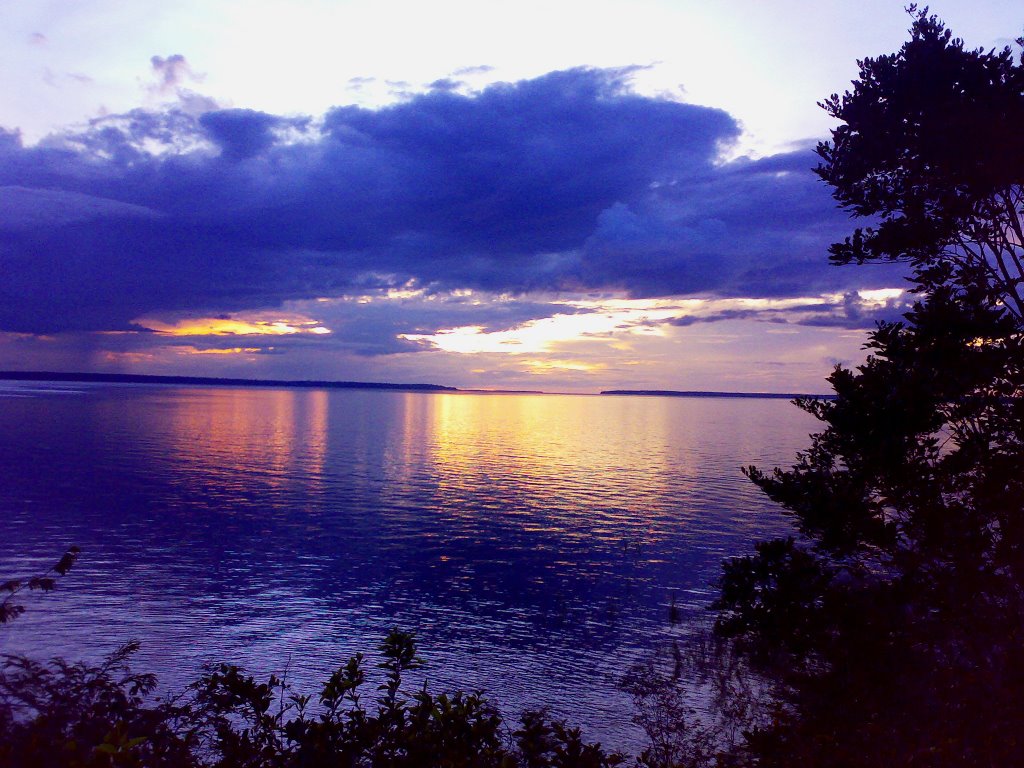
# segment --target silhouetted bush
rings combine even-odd
[[[499,712],[479,693],[430,693],[426,687],[410,692],[403,689],[403,673],[421,666],[412,635],[395,630],[380,645],[384,679],[372,704],[363,698],[368,670],[360,653],[332,674],[315,697],[295,692],[290,684],[274,675],[262,683],[235,666],[221,664],[207,672],[180,696],[164,702],[152,698],[156,677],[132,672],[128,663],[138,644],[127,644],[97,666],[53,661],[45,664],[18,657],[6,657],[0,676],[0,764],[12,768],[117,766],[239,768],[314,768],[330,766],[417,768],[424,766],[502,768],[611,768],[625,759],[583,739],[580,732],[542,711],[524,713],[518,730],[507,729]]]

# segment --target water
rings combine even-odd
[[[816,424],[786,401],[537,395],[424,394],[350,390],[277,390],[0,382],[0,577],[21,575],[49,565],[72,542],[83,548],[80,562],[53,594],[28,596],[26,615],[0,631],[0,651],[94,659],[132,637],[143,641],[136,668],[156,672],[167,690],[179,689],[210,660],[229,660],[261,673],[287,671],[290,680],[308,689],[356,651],[372,652],[391,626],[415,629],[431,686],[483,689],[509,714],[544,703],[612,746],[636,747],[639,736],[629,721],[632,703],[616,686],[625,669],[659,643],[704,621],[721,560],[787,528],[781,517],[740,473],[740,466],[788,464]],[[682,613],[681,624],[668,622],[672,598]]]

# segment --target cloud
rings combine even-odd
[[[824,248],[848,226],[832,207],[826,191],[809,170],[813,156],[803,151],[754,161],[743,158],[714,168],[705,174],[677,180],[631,203],[620,202],[603,211],[584,247],[584,284],[607,280],[618,271],[622,286],[635,295],[706,292],[734,296],[792,296],[834,290],[850,284],[851,272],[824,268]],[[858,273],[853,279],[863,280],[866,276]]]
[[[466,76],[471,75],[486,74],[493,71],[494,67],[487,65],[477,65],[475,66],[467,66],[456,69],[452,74],[455,76]]]
[[[209,138],[219,146],[223,157],[234,161],[243,160],[256,156],[271,147],[278,140],[277,131],[289,127],[304,129],[309,123],[309,119],[286,119],[251,110],[234,109],[205,112],[199,118],[199,123]]]
[[[744,321],[784,326],[862,330],[873,327],[879,320],[895,320],[908,309],[914,297],[899,289],[885,289],[811,298],[603,299],[599,297],[566,298],[546,305],[542,313],[504,328],[494,328],[466,321],[470,318],[449,315],[448,322],[431,332],[405,333],[402,337],[448,352],[480,354],[502,352],[513,355],[540,354],[597,339],[614,343],[620,351],[632,346],[638,337],[664,336],[668,328],[686,328],[701,324]]]
[[[155,55],[150,58],[152,69],[157,77],[157,82],[151,88],[152,92],[162,95],[174,93],[187,82],[200,82],[204,77],[193,72],[185,56],[181,54],[174,54],[167,57]]]
[[[668,319],[668,324],[681,327],[702,323],[752,319],[764,322],[812,327],[863,330],[873,329],[879,322],[893,322],[902,320],[905,313],[910,310],[917,297],[898,288],[872,291],[850,291],[840,295],[825,296],[817,300],[789,301],[739,300],[738,305],[728,300],[707,303],[711,306],[710,311],[691,313]]]
[[[0,186],[17,189],[18,206],[0,206],[0,249],[7,273],[0,289],[0,330],[34,333],[132,329],[138,317],[204,316],[270,309],[294,302],[408,285],[438,294],[465,289],[502,294],[602,290],[632,295],[802,296],[851,288],[868,273],[825,267],[825,247],[848,227],[809,169],[814,159],[806,150],[759,161],[722,162],[723,152],[741,133],[736,120],[720,110],[636,95],[629,90],[630,70],[574,69],[466,94],[438,88],[382,109],[338,107],[319,119],[283,117],[250,110],[193,111],[180,103],[96,119],[84,129],[51,137],[33,148],[22,146],[16,134],[0,131]],[[193,76],[183,56],[153,57],[162,88],[175,89]],[[368,329],[365,350],[381,341]]]
[[[426,86],[431,90],[446,92],[455,92],[465,85],[463,81],[450,78],[442,78],[433,81]]]
[[[152,69],[156,76],[156,82],[147,87],[150,94],[156,97],[172,97],[173,109],[190,116],[200,116],[208,112],[220,109],[220,105],[215,99],[188,88],[185,84],[202,82],[205,78],[204,74],[194,72],[186,58],[179,53],[167,57],[155,56],[151,57]]]
[[[372,77],[361,76],[357,77],[353,77],[348,79],[345,86],[347,90],[356,91],[360,91],[376,82],[376,78]]]
[[[858,293],[854,291],[846,293],[840,302],[829,305],[804,307],[797,310],[805,313],[800,317],[791,321],[802,325],[827,328],[871,329],[881,322],[891,322],[902,321],[905,315],[912,307],[918,297],[913,294],[896,290],[873,292],[883,295],[879,297],[870,296],[871,292]]]
[[[109,221],[119,219],[141,218],[146,219],[158,218],[161,214],[148,208],[105,198],[60,190],[32,189],[15,186],[0,187],[0,207],[4,212],[0,222],[0,229],[9,232],[37,230],[43,228],[60,227],[96,220]]]
[[[496,333],[518,328],[529,322],[577,311],[560,300],[537,298],[533,300],[514,299],[508,296],[474,293],[463,291],[441,294],[418,291],[391,290],[330,300],[299,303],[306,315],[315,315],[319,322],[332,329],[331,346],[363,357],[431,350],[431,345],[405,339],[405,335],[428,336],[446,328],[472,326],[480,328],[484,333]]]

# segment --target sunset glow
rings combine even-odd
[[[573,314],[561,313],[524,323],[514,328],[490,331],[480,325],[460,326],[440,330],[433,334],[401,334],[399,338],[428,345],[439,351],[464,355],[496,354],[529,355],[554,352],[568,344],[582,342],[602,342],[610,356],[616,350],[633,352],[638,337],[664,337],[671,326],[710,321],[734,315],[738,317],[757,316],[776,322],[790,316],[796,321],[809,314],[832,312],[848,303],[852,298],[842,293],[818,297],[800,297],[781,299],[744,298],[726,299],[577,299],[561,301],[559,305],[576,309]],[[607,367],[607,363],[599,360],[583,362],[550,359],[530,362],[539,374],[546,370],[573,370],[589,372]],[[856,300],[873,307],[883,306],[903,295],[902,289],[879,289],[855,293]]]
[[[200,349],[193,347],[181,347],[178,351],[182,354],[207,355],[246,355],[257,354],[266,351],[273,351],[273,347],[264,348],[256,347],[209,348],[207,349]]]
[[[401,338],[418,342],[426,342],[443,351],[464,354],[499,352],[519,355],[550,351],[560,343],[596,337],[608,338],[617,334],[643,334],[658,333],[657,329],[646,328],[637,324],[673,317],[673,311],[641,308],[574,314],[561,314],[525,323],[517,328],[499,331],[487,331],[479,326],[467,326],[444,330],[429,335],[403,334]]]
[[[136,321],[138,325],[163,335],[176,336],[241,336],[260,335],[275,336],[307,333],[319,335],[332,333],[329,329],[320,325],[315,321],[305,318],[271,319],[211,318],[195,318],[168,323],[157,320],[143,319]]]
[[[829,136],[830,119],[816,103],[857,75],[856,58],[897,48],[907,27],[902,4],[879,0],[827,8],[798,0],[771,7],[749,0],[722,10],[698,1],[498,6],[445,0],[429,9],[345,2],[260,0],[241,14],[232,3],[97,0],[81,5],[7,3],[0,11],[0,74],[6,106],[0,141],[0,235],[8,267],[6,301],[0,303],[0,367],[193,375],[417,381],[480,389],[548,385],[563,391],[626,386],[642,372],[646,385],[669,389],[722,378],[722,386],[810,387],[840,362],[863,359],[862,340],[877,321],[899,319],[912,303],[902,290],[905,268],[838,269],[828,264],[828,246],[846,236],[849,222],[814,172],[814,143]],[[948,21],[980,45],[1001,45],[1018,14],[1010,8],[953,5]]]

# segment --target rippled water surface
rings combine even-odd
[[[786,401],[538,395],[427,394],[353,390],[273,390],[124,385],[0,384],[0,578],[51,563],[72,542],[84,550],[79,564],[52,595],[30,597],[28,613],[0,633],[0,650],[93,659],[131,637],[143,641],[136,667],[158,672],[165,687],[180,687],[209,660],[231,660],[257,672],[285,671],[299,686],[320,678],[356,651],[372,651],[391,625],[416,630],[431,684],[484,689],[509,712],[544,703],[584,726],[588,736],[621,746],[636,745],[629,700],[615,685],[626,668],[660,640],[683,632],[705,613],[720,561],[786,525],[740,473],[740,466],[789,464],[815,423]],[[672,627],[667,606],[675,598],[684,621]]]

